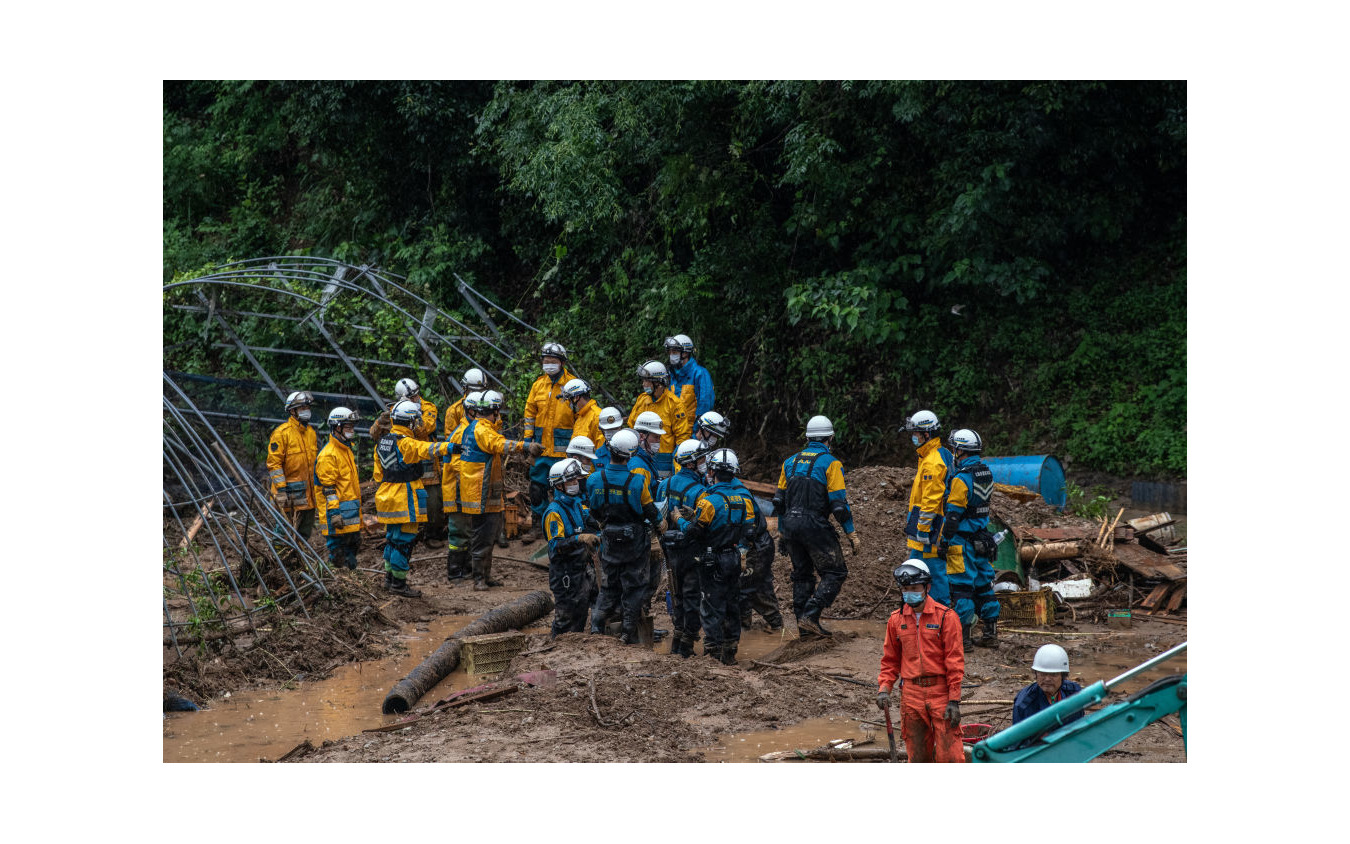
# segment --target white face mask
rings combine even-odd
[[[669,354],[669,362],[673,365],[678,366],[681,362],[681,354]]]
[[[580,489],[580,485],[579,482],[573,482],[565,485],[565,490],[568,495],[574,496],[578,494]]]
[[[659,440],[647,443],[647,448],[650,454],[655,454],[659,453],[660,448],[660,444]]]
[[[544,373],[550,376],[556,375],[560,370],[560,365],[555,363],[543,363],[542,368]]]
[[[311,417],[311,410],[307,408],[297,411],[297,418],[303,422],[308,422]]]

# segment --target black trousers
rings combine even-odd
[[[703,553],[698,559],[701,593],[700,614],[704,636],[704,653],[720,658],[723,646],[737,646],[740,638],[739,579],[740,573],[739,552],[734,548],[719,551]]]
[[[472,535],[470,541],[470,552],[473,577],[475,581],[490,579],[494,543],[505,519],[501,511],[493,513],[476,514],[471,517]]]
[[[587,627],[590,596],[594,579],[588,553],[576,553],[569,555],[560,555],[549,563],[549,585],[554,597],[555,613],[550,634],[555,637],[566,632],[584,632]]]
[[[752,619],[752,611],[757,612],[771,628],[782,626],[783,620],[775,595],[772,566],[774,557],[773,539],[766,535],[747,556],[748,573],[742,575],[739,581],[740,603],[740,619],[742,627],[748,627]]]
[[[602,632],[605,619],[617,607],[621,613],[623,634],[632,641],[636,641],[638,623],[644,600],[649,596],[649,541],[645,527],[641,523],[621,526],[607,526],[601,533],[600,559],[603,576],[603,581],[592,617],[591,632]]]
[[[842,587],[847,575],[847,569],[837,535],[831,526],[823,522],[789,522],[785,516],[780,528],[792,565],[793,610],[797,617],[822,612],[832,604]]]

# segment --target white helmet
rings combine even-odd
[[[920,410],[908,419],[903,430],[910,431],[917,431],[931,433],[938,433],[941,429],[938,417],[930,410]]]
[[[406,377],[399,380],[396,384],[394,390],[396,399],[404,399],[419,395],[419,384],[414,380]]]
[[[667,433],[661,428],[662,422],[660,417],[657,413],[650,411],[645,411],[638,415],[633,426],[633,430],[658,435],[664,435]]]
[[[548,342],[543,345],[541,351],[541,357],[550,356],[556,357],[565,361],[567,358],[567,351],[561,344],[554,342]]]
[[[406,426],[412,424],[421,418],[422,411],[419,403],[408,399],[404,399],[397,402],[392,410],[391,417],[393,423]]]
[[[481,411],[491,411],[498,410],[502,407],[504,399],[501,393],[494,390],[487,390],[482,393],[477,407]]]
[[[633,430],[625,428],[616,433],[609,441],[610,452],[614,455],[625,459],[633,457],[639,446],[638,437]]]
[[[1047,673],[1069,672],[1069,660],[1066,652],[1061,646],[1054,644],[1047,644],[1040,647],[1034,657],[1032,668],[1036,671]]]
[[[594,443],[590,438],[583,435],[579,435],[571,438],[565,452],[568,455],[572,455],[581,456],[593,461],[596,459],[594,451]]]
[[[565,458],[550,466],[548,478],[550,486],[560,489],[570,481],[584,479],[585,473],[579,462],[573,458]]]
[[[834,435],[834,427],[828,417],[822,415],[818,415],[813,417],[807,422],[805,433],[807,438],[811,439],[829,437]]]
[[[698,417],[698,423],[701,429],[706,429],[715,435],[720,438],[727,438],[730,428],[729,421],[721,414],[715,411],[709,411]]]
[[[695,439],[687,439],[679,444],[675,453],[675,460],[683,464],[686,464],[695,459],[699,452],[703,450],[703,443]]]
[[[669,385],[669,375],[666,366],[660,362],[655,360],[649,360],[637,368],[637,375],[640,380],[651,380],[664,385]]]
[[[290,411],[297,408],[313,404],[312,395],[307,391],[297,391],[289,394],[285,403],[285,411]]]
[[[971,429],[960,429],[951,433],[948,438],[948,445],[953,451],[958,450],[979,455],[983,450],[983,442],[979,435]]]
[[[469,391],[481,391],[486,389],[488,385],[484,374],[479,368],[471,368],[464,373],[462,380],[463,387]]]
[[[686,335],[678,334],[671,338],[680,345],[683,351],[692,353],[695,349],[692,339]]]
[[[560,393],[560,400],[569,400],[573,398],[590,395],[590,387],[583,379],[577,378],[573,378],[564,385]]]
[[[738,456],[732,450],[725,448],[714,449],[709,453],[705,469],[710,472],[724,471],[736,475],[740,473]]]
[[[470,393],[465,397],[463,405],[466,411],[471,411],[477,413],[484,394],[482,391],[475,391]]]
[[[599,427],[608,434],[623,427],[624,423],[624,417],[616,407],[611,406],[603,409],[599,415],[598,420]]]
[[[359,422],[360,417],[358,413],[345,407],[340,406],[333,409],[328,416],[327,423],[330,428],[335,428],[343,424]]]

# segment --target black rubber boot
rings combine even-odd
[[[800,634],[824,637],[828,637],[832,635],[830,631],[826,630],[820,623],[819,618],[819,610],[805,613],[797,619],[797,624]]]
[[[733,666],[737,664],[736,655],[738,648],[738,644],[725,644],[722,649],[720,660],[722,664]]]
[[[390,593],[405,597],[414,598],[418,598],[422,596],[421,591],[414,589],[407,584],[406,579],[392,578],[393,583],[388,589]]]
[[[393,577],[392,572],[386,570],[385,574],[386,574],[385,578],[384,587],[386,590],[390,589],[393,584]]]
[[[683,638],[681,633],[677,630],[671,635],[670,654],[673,655],[680,655],[682,648]]]
[[[971,629],[973,623],[962,624],[962,642],[963,650],[968,651],[972,646]]]
[[[985,647],[995,647],[997,644],[997,619],[983,619],[983,629],[984,635],[978,644]]]

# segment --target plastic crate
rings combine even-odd
[[[999,622],[1010,625],[1044,627],[1055,623],[1055,608],[1052,589],[1045,588],[1039,591],[999,592],[995,593],[1000,605]]]
[[[507,632],[463,638],[461,650],[461,659],[467,673],[477,675],[502,673],[512,660],[523,648],[527,638],[523,632]]]

